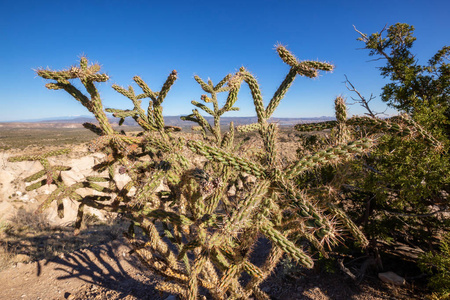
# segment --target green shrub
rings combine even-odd
[[[450,234],[446,234],[442,239],[440,245],[440,249],[438,253],[429,252],[422,256],[420,260],[420,266],[424,272],[426,271],[432,274],[432,276],[429,282],[430,287],[435,291],[436,298],[443,299],[450,299]]]
[[[420,64],[411,51],[416,39],[413,35],[414,27],[407,24],[398,23],[384,29],[380,32],[369,35],[360,32],[360,40],[370,52],[369,55],[385,59],[386,65],[379,68],[383,77],[389,78],[390,82],[383,87],[381,98],[390,106],[408,114],[410,118],[407,122],[413,123],[419,132],[429,132],[433,137],[432,147],[427,139],[411,140],[393,135],[383,137],[374,151],[364,160],[364,165],[354,166],[359,169],[359,177],[351,183],[355,187],[351,196],[357,206],[353,212],[365,224],[366,232],[370,237],[387,239],[404,242],[426,249],[435,242],[435,238],[443,231],[448,231],[450,227],[450,219],[444,215],[449,209],[450,175],[448,171],[450,166],[450,159],[448,150],[450,133],[450,100],[449,96],[450,82],[448,57],[450,46],[444,46],[425,64]]]

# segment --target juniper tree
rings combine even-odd
[[[450,65],[449,60],[450,46],[443,46],[434,56],[430,58],[427,64],[420,64],[415,54],[411,52],[416,39],[413,35],[415,27],[402,23],[398,23],[385,28],[379,32],[368,35],[358,31],[361,36],[357,39],[365,43],[365,49],[369,50],[369,55],[386,61],[385,66],[380,67],[380,74],[385,78],[389,78],[390,82],[382,88],[381,99],[386,102],[392,107],[409,114],[414,119],[419,121],[435,134],[442,133],[450,137]]]

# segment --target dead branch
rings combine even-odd
[[[346,80],[344,83],[347,89],[352,92],[356,93],[360,99],[356,99],[352,97],[351,98],[354,102],[353,104],[357,103],[359,104],[367,110],[367,113],[364,114],[367,115],[375,119],[377,115],[384,114],[385,111],[381,113],[372,111],[369,105],[369,104],[372,100],[376,98],[372,93],[369,98],[370,99],[366,99],[354,86],[349,80],[347,76],[345,75],[344,75]]]

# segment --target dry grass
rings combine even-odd
[[[98,136],[85,128],[69,128],[47,127],[33,127],[30,125],[22,125],[25,127],[4,126],[0,126],[0,150],[17,149],[24,149],[30,146],[38,146],[44,148],[50,146],[54,147],[71,145],[76,144],[81,144],[89,142]],[[139,129],[139,127],[127,126],[125,131],[134,131]]]
[[[6,150],[9,149],[22,149],[33,145],[42,147],[53,146],[60,146],[70,144],[75,144],[87,142],[93,139],[96,135],[83,128],[18,128],[0,127],[0,149]]]
[[[112,216],[105,222],[101,222],[96,216],[88,216],[84,222],[83,226],[84,228],[79,235],[74,235],[73,226],[51,226],[45,214],[37,214],[32,211],[24,209],[20,209],[6,222],[4,222],[0,231],[0,270],[9,266],[14,263],[27,262],[44,259],[49,259],[64,253],[69,253],[81,248],[85,248],[104,243],[117,238],[124,229],[124,224]]]
[[[15,256],[15,254],[12,250],[8,248],[7,244],[3,242],[5,234],[6,231],[9,230],[10,226],[8,222],[3,221],[1,222],[0,223],[0,271],[10,266]]]
[[[4,126],[0,126],[0,150],[17,149],[24,149],[31,146],[45,148],[50,146],[53,147],[59,147],[71,145],[76,145],[90,142],[98,136],[84,128],[31,127],[27,127],[29,125],[24,125],[25,127]],[[292,141],[292,136],[301,134],[294,130],[292,126],[282,126],[280,129],[280,138],[283,139],[283,136],[289,136],[290,138],[284,141]],[[141,131],[141,128],[136,126],[127,126],[125,127],[117,127],[117,130],[124,130],[129,133],[136,133]],[[243,134],[236,133],[237,142],[246,137],[258,136],[256,132]],[[181,135],[190,134],[199,135],[199,133],[191,131],[189,126],[183,128]],[[223,126],[222,130],[225,132],[229,129],[228,126]]]
[[[8,248],[8,247],[4,245],[0,245],[0,271],[7,268],[11,265],[14,260],[15,256],[16,256],[14,252],[9,249]]]

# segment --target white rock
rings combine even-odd
[[[88,156],[83,157],[76,159],[72,160],[74,161],[69,162],[70,166],[71,166],[78,171],[84,173],[88,172],[88,173],[92,172],[92,167],[94,166],[95,162],[94,157],[90,155]]]
[[[230,196],[235,196],[236,194],[236,186],[234,185],[230,187],[227,192],[227,196],[232,197]]]
[[[62,225],[70,223],[76,220],[77,213],[78,209],[78,204],[73,201],[69,199],[65,199],[63,200],[64,208],[64,218],[60,219],[57,214],[57,205],[56,201],[53,201],[49,208],[44,211],[48,214],[48,218],[53,225]]]
[[[29,195],[26,194],[20,197],[19,198],[20,201],[27,202],[31,202]]]
[[[379,279],[383,281],[384,282],[389,283],[395,285],[404,285],[406,282],[405,278],[402,277],[391,271],[387,272],[381,273],[378,274]]]
[[[61,172],[61,177],[65,184],[69,186],[84,180],[84,176],[80,173],[73,170],[69,170],[71,171],[67,171]]]
[[[123,173],[125,174],[120,174],[117,172],[114,176],[115,181],[118,188],[121,189],[132,179],[127,175],[129,174]]]

